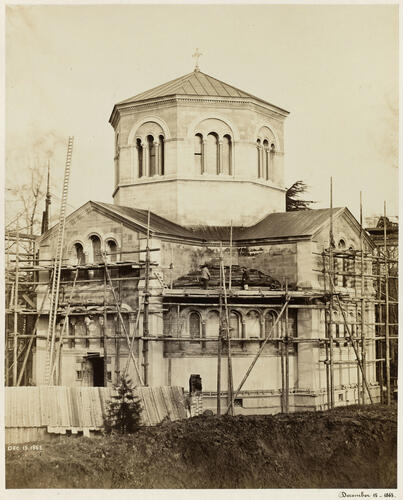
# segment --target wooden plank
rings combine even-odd
[[[41,427],[40,416],[40,407],[39,392],[37,387],[30,387],[27,393],[27,409],[31,416],[31,427]]]
[[[164,418],[168,417],[168,413],[164,398],[160,387],[154,387],[153,390],[154,397],[156,404],[158,412],[158,419],[160,423]]]
[[[147,395],[149,397],[150,403],[152,410],[152,414],[153,420],[151,425],[155,425],[160,422],[159,416],[158,409],[154,395],[154,388],[148,388]]]
[[[152,418],[150,412],[151,411],[149,407],[148,402],[145,398],[144,395],[142,388],[138,387],[140,388],[137,388],[137,393],[141,403],[143,409],[142,416],[142,421],[143,425],[147,425],[147,426],[151,425]]]
[[[62,401],[63,413],[62,425],[66,427],[71,427],[71,416],[69,400],[69,388],[67,387],[63,387]]]
[[[96,404],[95,402],[96,407],[97,417],[96,423],[96,427],[99,428],[103,427],[104,421],[102,404],[100,391],[98,390],[101,388],[96,388],[95,387],[96,391],[94,389],[95,398]]]
[[[79,423],[77,406],[76,397],[76,388],[74,387],[70,387],[69,390],[69,398],[70,414],[70,418],[71,426],[74,427],[78,427]]]
[[[173,421],[178,420],[177,409],[173,406],[172,402],[171,393],[170,387],[165,386],[161,388],[162,395],[164,399],[165,405],[167,409],[167,413],[170,420]]]
[[[150,413],[151,418],[150,425],[155,425],[159,423],[158,414],[158,410],[154,399],[153,388],[143,388],[145,396],[147,399],[149,403]]]

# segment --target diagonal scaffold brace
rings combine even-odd
[[[142,377],[136,360],[134,356],[133,350],[131,348],[131,342],[130,337],[127,331],[121,312],[120,304],[115,291],[110,275],[106,260],[106,255],[102,254],[104,264],[105,272],[109,286],[112,292],[116,306],[118,317],[124,333],[131,358],[133,362],[140,384],[143,386],[144,382]]]
[[[270,338],[272,333],[276,327],[288,305],[290,300],[290,296],[285,294],[285,301],[280,311],[267,336],[263,342],[259,350],[256,354],[251,364],[245,374],[242,380],[234,394],[232,400],[235,400],[247,379],[258,359],[263,351],[266,344]],[[231,408],[231,404],[229,404],[225,413],[228,414]]]

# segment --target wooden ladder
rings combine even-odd
[[[69,184],[74,137],[69,137],[68,142],[67,154],[64,175],[59,222],[56,249],[52,275],[52,284],[50,296],[49,317],[47,339],[46,350],[45,379],[45,383],[49,385],[53,385],[53,381],[51,375],[51,368],[53,361],[55,344],[56,324],[59,296],[61,269],[63,254],[65,227],[66,210]]]

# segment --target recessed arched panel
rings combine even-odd
[[[224,121],[216,118],[210,118],[200,121],[195,129],[195,133],[200,133],[204,136],[212,132],[216,133],[221,139],[225,135],[229,135],[230,137],[233,135],[231,127]]]
[[[199,313],[195,311],[191,311],[189,314],[189,334],[190,338],[195,339],[200,339],[201,337],[201,322],[200,315]]]
[[[202,133],[205,137],[209,132],[214,131],[222,137],[226,134],[230,135],[235,142],[240,141],[240,135],[238,130],[234,123],[226,117],[216,113],[212,116],[206,113],[201,113],[188,125],[187,136],[188,138],[192,138],[196,133]]]
[[[206,337],[218,337],[219,333],[219,315],[218,311],[209,311],[207,315],[206,328]]]
[[[241,319],[240,314],[234,311],[231,311],[229,315],[230,327],[230,333],[232,338],[236,339],[241,337]]]
[[[278,325],[274,326],[277,318],[277,313],[274,311],[268,311],[265,315],[265,337],[273,338],[277,338],[279,336],[278,333]]]
[[[268,125],[261,125],[257,127],[255,137],[261,139],[262,143],[265,139],[268,141],[269,145],[274,144],[276,150],[280,150],[279,143],[279,139],[273,128]]]
[[[260,336],[260,322],[259,315],[257,311],[252,310],[247,313],[246,318],[246,329],[247,337],[250,338],[259,338]]]
[[[145,139],[146,135],[152,135],[156,137],[163,135],[165,139],[170,139],[171,137],[168,126],[161,118],[154,116],[150,116],[140,120],[133,125],[130,131],[128,138],[128,145],[135,144],[137,138]]]

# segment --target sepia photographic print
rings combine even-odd
[[[5,47],[4,210],[4,336],[4,480],[3,495],[25,498],[108,496],[118,493],[137,498],[164,496],[298,498],[398,498],[397,421],[398,381],[398,34],[399,4],[322,4],[183,4],[91,3],[81,4],[9,3],[4,6]]]

